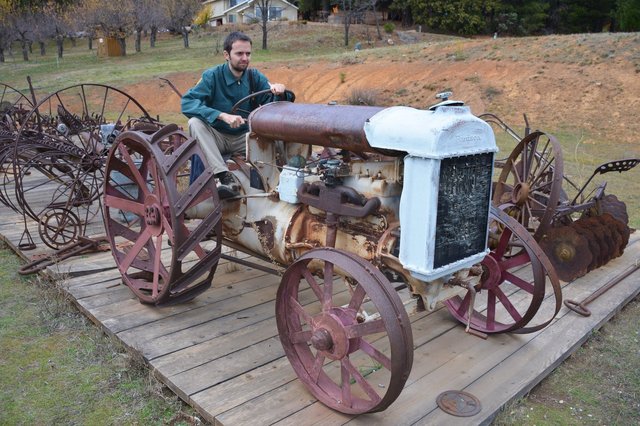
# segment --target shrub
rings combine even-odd
[[[347,95],[346,103],[350,105],[358,105],[375,106],[379,105],[378,96],[379,98],[379,92],[374,89],[354,88],[348,96]]]
[[[395,29],[395,25],[391,22],[386,22],[383,27],[385,32],[388,34],[392,34]]]

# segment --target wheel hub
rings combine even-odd
[[[157,236],[161,234],[163,230],[162,224],[162,220],[161,207],[159,202],[157,198],[152,194],[146,197],[144,205],[144,217],[145,223],[151,230],[152,236]]]
[[[482,278],[482,282],[481,289],[491,289],[496,287],[501,283],[502,270],[496,259],[490,254],[483,259],[482,264],[483,269]]]
[[[324,313],[315,318],[312,330],[311,344],[317,350],[321,352],[330,359],[337,360],[341,359],[350,353],[351,345],[345,328],[356,323],[355,315],[350,315],[339,308],[335,308],[328,312]]]
[[[530,185],[525,182],[520,182],[515,185],[512,192],[512,202],[519,206],[523,205],[529,197],[530,191]]]

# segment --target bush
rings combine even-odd
[[[351,91],[346,100],[346,103],[350,105],[358,105],[375,106],[379,105],[378,96],[379,98],[379,92],[374,89],[368,89],[356,88]]]
[[[386,22],[383,27],[385,32],[388,34],[392,34],[395,29],[395,25],[391,22]]]

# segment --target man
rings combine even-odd
[[[248,130],[247,120],[248,112],[269,99],[269,94],[257,98],[257,102],[246,101],[238,107],[240,111],[231,113],[232,106],[251,93],[268,89],[276,96],[285,93],[285,86],[281,84],[271,84],[263,74],[254,69],[249,70],[252,42],[247,35],[241,32],[232,32],[226,37],[223,47],[223,54],[226,62],[206,70],[197,84],[183,95],[181,103],[182,113],[189,118],[189,129],[191,136],[197,139],[219,182],[218,191],[220,198],[228,198],[239,195],[239,185],[229,170],[222,156],[230,154],[244,154],[246,134]]]

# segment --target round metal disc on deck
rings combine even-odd
[[[438,395],[436,401],[438,406],[444,411],[449,414],[460,417],[470,417],[478,414],[481,410],[481,404],[477,397],[467,392],[454,390],[448,390],[450,391],[445,391]]]

